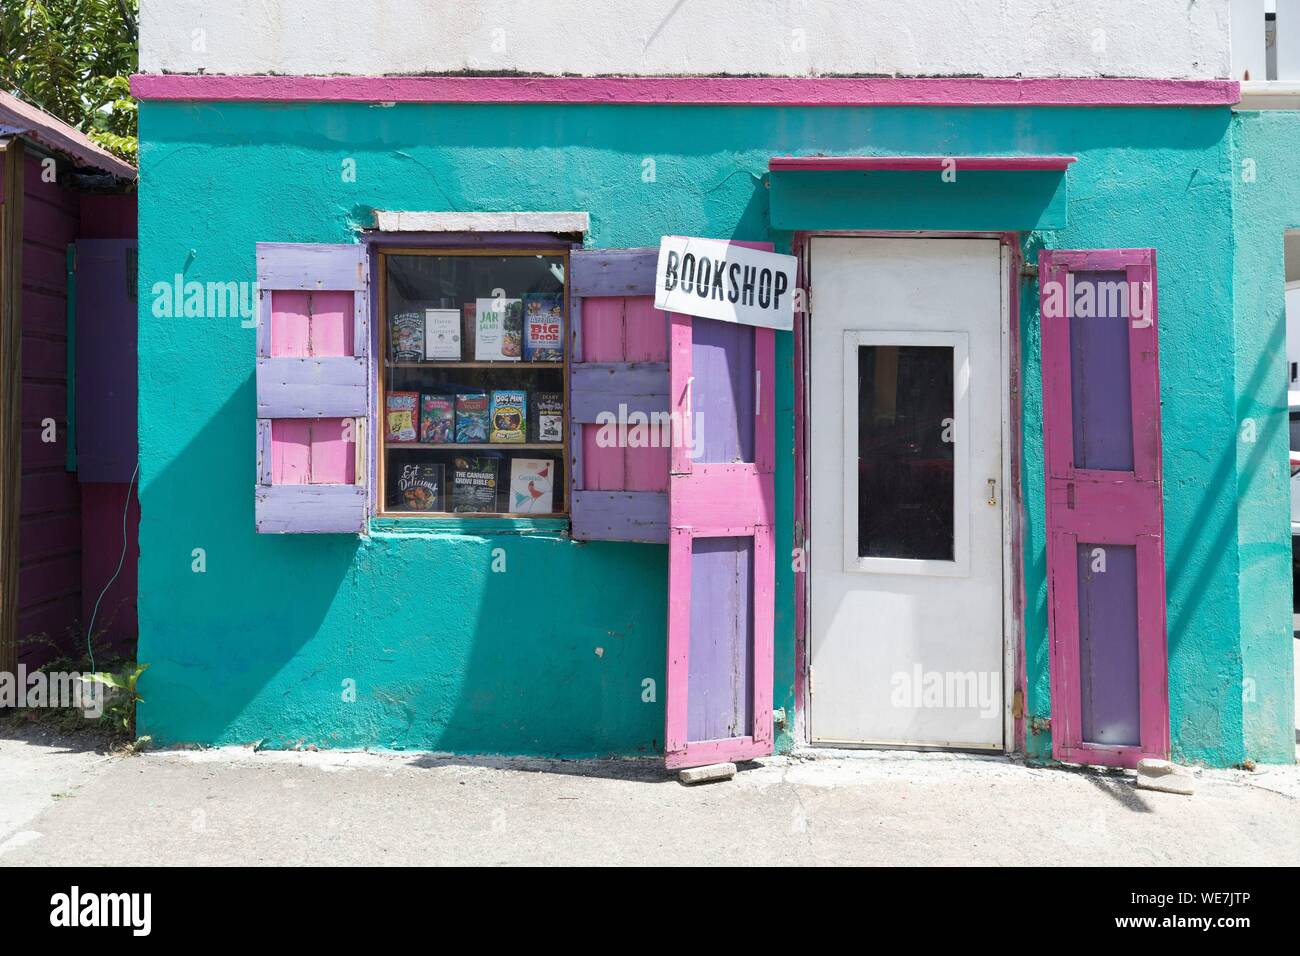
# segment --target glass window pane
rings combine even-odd
[[[934,560],[954,560],[954,349],[948,346],[875,345],[858,347],[858,556]]]
[[[553,254],[431,254],[386,254],[383,259],[384,415],[380,438],[384,449],[383,508],[388,514],[506,514],[532,517],[565,513],[565,403],[564,356],[566,319],[564,255]]]

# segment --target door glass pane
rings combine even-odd
[[[1070,351],[1074,461],[1077,468],[1120,471],[1134,470],[1129,350],[1130,291],[1125,271],[1074,273],[1070,325]]]
[[[954,349],[949,346],[872,345],[858,347],[858,556],[930,560],[954,560]]]

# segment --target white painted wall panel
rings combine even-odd
[[[1229,0],[871,0],[417,0],[141,0],[140,69],[144,72],[313,75],[318,74],[381,75],[472,71],[596,75],[655,75],[704,74],[1096,77],[1225,78],[1230,73]]]

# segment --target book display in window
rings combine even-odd
[[[417,311],[397,313],[391,319],[389,337],[392,360],[396,362],[419,362],[424,360],[425,334],[424,315]]]
[[[515,298],[478,298],[476,302],[476,322],[475,359],[479,361],[517,361],[521,360],[523,331],[521,299]]]
[[[535,392],[531,397],[532,427],[532,440],[536,442],[552,442],[559,443],[563,441],[564,425],[564,406],[562,392]]]
[[[429,361],[460,361],[462,356],[461,341],[461,312],[457,309],[430,308],[425,310],[424,319],[424,358]]]
[[[526,439],[526,408],[527,402],[526,391],[513,390],[494,390],[491,394],[490,427],[490,442],[495,443],[523,443]]]
[[[453,504],[452,511],[458,513],[495,513],[497,509],[497,495],[498,459],[490,457],[456,457],[454,461],[452,485]]]
[[[488,441],[489,423],[489,398],[486,392],[460,393],[455,397],[455,439],[457,443],[484,443]]]
[[[419,396],[417,392],[390,392],[386,397],[386,441],[390,443],[400,443],[415,442],[418,438],[416,425]]]
[[[526,361],[559,362],[563,360],[563,295],[554,293],[531,293],[523,296],[524,336],[524,357]]]
[[[567,249],[479,249],[407,249],[378,252],[380,333],[384,362],[377,382],[384,419],[377,438],[383,446],[376,469],[383,514],[395,516],[511,515],[552,516],[566,513],[566,475],[568,456],[566,338],[568,324],[565,279],[568,268]],[[513,495],[511,478],[519,478]]]
[[[398,489],[401,495],[401,503],[405,510],[417,512],[437,512],[443,509],[444,485],[444,465],[435,463],[415,463],[402,465],[398,481]]]
[[[554,461],[549,459],[514,458],[511,462],[508,511],[517,514],[549,514],[553,509],[553,495]]]
[[[454,399],[443,395],[422,393],[420,403],[420,442],[430,444],[446,444],[455,442],[455,406]]]

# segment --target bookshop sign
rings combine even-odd
[[[655,307],[661,310],[785,331],[792,330],[795,298],[796,257],[757,250],[719,240],[665,235],[661,241],[656,268]]]

